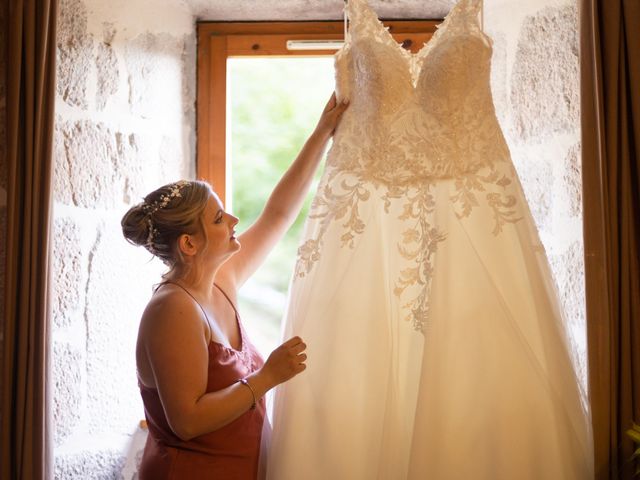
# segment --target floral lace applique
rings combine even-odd
[[[341,247],[353,248],[356,237],[364,232],[366,225],[362,220],[359,209],[360,202],[373,201],[372,192],[382,192],[378,199],[383,201],[385,213],[390,215],[392,202],[400,202],[402,212],[397,218],[404,223],[414,224],[402,232],[402,239],[397,246],[399,253],[408,265],[400,270],[393,293],[403,301],[402,307],[407,310],[405,320],[410,321],[416,330],[424,331],[429,317],[429,302],[435,255],[440,242],[446,241],[447,233],[436,228],[433,221],[436,203],[432,190],[441,179],[435,179],[417,188],[410,184],[391,186],[371,175],[364,176],[338,170],[325,172],[325,179],[312,203],[309,219],[319,221],[319,227],[315,235],[307,240],[299,247],[295,275],[302,278],[311,271],[315,263],[320,260],[324,236],[330,224],[335,221],[342,221]],[[472,172],[453,180],[455,192],[449,197],[456,216],[461,219],[470,216],[473,210],[482,204],[479,194],[485,194],[485,204],[493,210],[495,222],[492,232],[495,237],[502,232],[504,224],[518,222],[522,217],[514,217],[515,196],[508,194],[507,189],[512,183],[516,170],[492,167],[483,171]]]
[[[429,302],[433,269],[433,261],[437,248],[438,243],[446,240],[446,234],[437,230],[430,222],[436,206],[435,200],[428,185],[411,195],[407,187],[387,192],[384,198],[387,213],[391,198],[407,199],[403,206],[403,213],[399,216],[399,220],[415,222],[414,227],[402,232],[402,240],[397,247],[401,256],[412,265],[401,270],[393,293],[400,299],[409,287],[419,286],[418,293],[407,299],[402,306],[408,312],[403,319],[411,322],[415,330],[424,331],[429,314]]]
[[[331,222],[344,220],[343,227],[346,231],[341,237],[342,247],[353,248],[353,238],[364,231],[365,225],[360,218],[358,210],[358,203],[369,199],[370,191],[362,187],[361,182],[350,183],[345,179],[340,182],[340,192],[336,192],[330,181],[326,183],[316,195],[310,209],[309,219],[319,221],[319,233],[317,238],[309,239],[298,248],[298,259],[295,273],[297,277],[302,277],[311,270],[314,263],[320,259],[320,252],[322,244],[322,238]],[[334,179],[335,173],[328,178]]]
[[[479,205],[476,192],[487,192],[483,184],[496,185],[504,189],[512,183],[513,176],[516,175],[515,170],[512,168],[509,176],[493,167],[488,174],[484,175],[477,173],[470,173],[455,180],[456,194],[451,196],[451,200],[458,209],[455,215],[460,219],[469,216],[473,208]],[[514,195],[505,195],[496,191],[491,191],[486,194],[487,205],[493,210],[494,218],[496,222],[493,231],[493,235],[498,235],[502,230],[504,223],[515,223],[523,217],[514,217],[517,211],[509,209],[516,206],[516,199]]]

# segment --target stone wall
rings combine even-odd
[[[137,452],[145,434],[137,426],[144,416],[136,382],[134,352],[138,321],[163,267],[144,250],[127,244],[121,233],[120,220],[129,206],[139,202],[144,195],[161,184],[195,176],[195,27],[192,14],[179,0],[158,2],[147,0],[61,0],[57,44],[57,87],[54,156],[54,179],[52,341],[53,399],[55,478],[63,479],[134,478]]]
[[[485,29],[494,41],[494,55],[492,67],[492,85],[497,112],[553,271],[571,336],[574,359],[585,388],[587,384],[587,372],[581,176],[578,43],[578,17],[576,0],[485,0]]]
[[[118,223],[124,211],[150,189],[169,181],[194,175],[195,30],[192,17],[181,0],[158,1],[150,0],[61,0],[58,43],[58,76],[55,135],[53,309],[53,361],[56,479],[134,478],[144,433],[136,427],[143,414],[135,383],[134,341],[140,313],[162,268],[148,254],[123,242]],[[486,28],[495,41],[492,80],[497,111],[554,272],[576,350],[575,360],[586,383],[579,113],[576,0],[485,0]],[[0,222],[4,221],[6,173],[0,168]],[[3,128],[4,90],[0,83],[0,132]]]

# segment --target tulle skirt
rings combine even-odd
[[[440,179],[421,185],[388,188],[342,171],[325,175],[316,200],[306,227],[303,245],[320,247],[300,257],[291,287],[283,337],[300,335],[308,344],[308,370],[276,389],[273,407],[273,431],[267,453],[267,478],[275,480],[303,479],[394,479],[579,480],[593,478],[590,419],[586,400],[571,360],[570,347],[550,269],[520,184],[510,161],[460,178]],[[357,201],[330,204],[332,199],[345,198],[357,188]]]

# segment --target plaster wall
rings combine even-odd
[[[144,415],[136,384],[134,349],[138,322],[152,286],[164,268],[144,250],[127,244],[122,235],[119,221],[126,210],[153,189],[168,182],[195,176],[195,32],[192,12],[179,2],[138,0],[61,0],[58,26],[56,114],[54,138],[54,181],[52,339],[52,359],[55,478],[70,480],[129,478],[134,477],[137,446],[144,435],[137,426]]]
[[[496,109],[511,151],[512,156],[552,268],[570,335],[573,359],[581,378],[583,389],[587,389],[587,365],[583,245],[579,81],[578,14],[577,0],[485,0],[485,29],[495,42],[492,66],[492,87]]]

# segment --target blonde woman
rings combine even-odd
[[[148,194],[142,203],[131,208],[122,219],[123,234],[131,243],[143,246],[165,263],[169,268],[144,311],[140,324],[136,353],[138,379],[149,429],[149,434],[139,473],[139,479],[252,479],[257,477],[260,440],[265,414],[264,394],[269,390],[305,370],[305,343],[298,337],[290,338],[263,361],[243,328],[237,308],[237,291],[255,271],[297,216],[325,148],[347,105],[337,103],[333,95],[327,104],[314,131],[271,195],[261,215],[247,231],[238,236],[235,228],[239,219],[225,211],[219,198],[207,183],[198,181],[181,181],[164,186]]]

